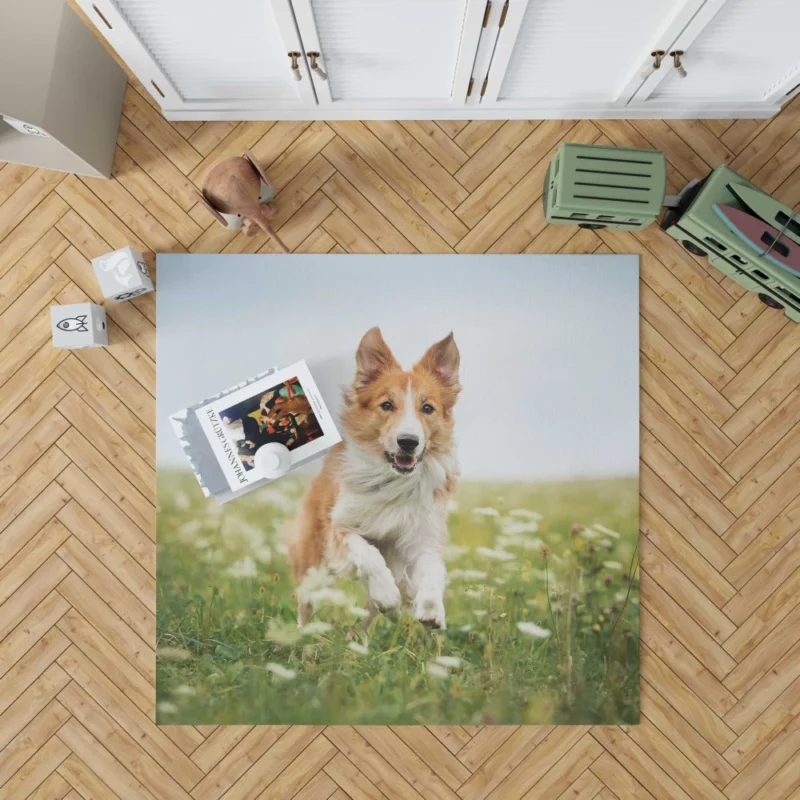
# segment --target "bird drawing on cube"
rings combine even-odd
[[[58,348],[75,349],[98,346],[106,346],[108,342],[108,335],[105,309],[95,304],[87,302],[75,304],[51,306],[51,325],[53,340],[53,346]]]
[[[119,301],[125,301],[154,290],[154,286],[142,254],[130,247],[125,247],[93,259],[92,262],[97,280],[104,298]]]

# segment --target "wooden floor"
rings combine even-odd
[[[544,171],[559,141],[659,147],[669,158],[671,190],[724,161],[792,207],[800,205],[800,101],[772,121],[233,123],[166,123],[141,88],[128,87],[112,181],[86,179],[6,164],[0,175],[0,798],[207,800],[365,798],[640,800],[800,799],[800,329],[652,227],[637,235],[545,225],[540,199]],[[109,308],[110,347],[71,352],[51,348],[48,305],[100,298],[87,258],[126,245],[158,252],[271,251],[264,237],[231,236],[196,204],[194,189],[219,159],[251,147],[278,187],[276,228],[295,252],[637,253],[641,259],[642,725],[629,728],[157,728],[154,724],[155,556],[154,475],[155,301],[152,294]]]

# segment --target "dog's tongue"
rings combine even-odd
[[[399,454],[395,457],[395,461],[397,465],[404,468],[413,466],[415,462],[415,459],[413,455]]]

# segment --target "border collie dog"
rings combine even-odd
[[[459,377],[460,356],[452,333],[430,347],[412,369],[405,371],[394,357],[377,326],[364,334],[356,353],[356,373],[353,383],[345,392],[341,424],[343,441],[329,451],[322,469],[305,494],[295,526],[289,551],[295,578],[299,583],[310,569],[321,568],[334,575],[360,578],[367,588],[370,614],[397,609],[403,601],[409,603],[414,616],[428,627],[445,628],[444,592],[446,575],[443,556],[447,535],[447,509],[459,472],[453,436],[453,410],[460,390]],[[300,599],[298,611],[299,624],[305,624],[312,612],[312,604]]]

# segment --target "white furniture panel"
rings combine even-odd
[[[161,105],[168,119],[234,119],[484,118],[769,117],[800,90],[800,48],[795,42],[800,25],[800,0],[225,0],[75,0]],[[681,80],[669,54],[680,49],[687,76]],[[653,51],[664,51],[661,68],[653,70]]]
[[[511,25],[501,33],[490,76],[485,101],[513,105],[562,104],[566,100],[572,104],[614,104],[627,102],[641,83],[640,73],[662,41],[669,40],[681,29],[704,0],[678,0],[668,3],[658,0],[603,0],[528,0],[523,14],[518,13],[522,0],[511,0],[511,9],[517,11],[517,28]]]
[[[407,105],[448,105],[454,102],[463,103],[486,0],[293,0],[293,7],[305,54],[320,53],[318,63],[327,75],[327,81],[316,73],[312,77],[319,104],[363,107],[392,107]]]
[[[185,108],[207,107],[289,107],[315,102],[309,81],[296,81],[292,73],[287,52],[300,49],[289,0],[278,0],[271,4],[266,0],[196,0],[188,3],[183,0],[77,0],[139,77],[137,66],[145,68],[147,75],[140,76],[142,82],[160,102]]]
[[[726,100],[760,102],[774,95],[781,97],[800,81],[800,0],[727,0],[709,23],[685,49],[682,59],[687,75],[684,79],[679,78],[675,70],[671,69],[649,97],[651,101],[663,103],[679,103],[687,100],[717,102]]]
[[[296,94],[288,72],[284,46],[269,7],[263,0],[227,0],[223,5],[216,0],[192,0],[191,4],[174,0],[117,0],[118,7],[138,37],[146,43],[153,57],[181,95],[187,99],[240,99],[249,98],[292,99]],[[181,31],[181,37],[175,36],[175,31]]]
[[[665,4],[662,0],[605,0],[601,2],[582,0],[529,0],[508,68],[498,95],[500,99],[519,100],[533,98],[580,98],[592,101],[610,101],[614,99],[632,64],[641,51],[645,50],[665,21],[665,15],[679,12],[680,3]]]

